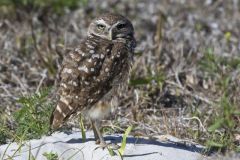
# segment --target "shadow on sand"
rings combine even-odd
[[[191,152],[195,152],[202,153],[205,151],[203,147],[199,147],[193,144],[189,145],[172,141],[169,140],[165,142],[161,142],[158,140],[153,140],[149,139],[141,138],[128,137],[127,139],[127,143],[139,145],[143,144],[156,145],[164,147],[169,147],[182,150],[186,150]],[[107,141],[109,141],[112,143],[121,143],[122,139],[122,136],[106,136],[103,138]],[[153,152],[151,153],[146,153],[139,155],[125,155],[125,157],[142,156],[150,154],[159,154],[159,152]],[[66,142],[69,143],[81,143],[82,141],[82,139],[80,138],[78,139],[72,139]],[[95,141],[95,139],[93,138],[87,138],[86,141]]]

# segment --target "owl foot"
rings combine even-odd
[[[104,150],[105,148],[115,150],[117,150],[121,147],[119,145],[112,143],[107,143],[104,141],[102,142],[100,142],[98,147],[96,147],[96,149],[101,148]]]
[[[95,139],[95,143],[98,145],[100,145],[94,149],[96,149],[100,148],[105,149],[105,148],[109,149],[116,150],[120,148],[117,144],[110,143],[108,144],[105,142],[103,137],[99,129],[98,125],[99,124],[95,122],[97,121],[91,120],[92,125]]]
[[[114,143],[109,143],[108,145],[107,143],[107,148],[114,150],[116,150],[120,149],[120,146]]]

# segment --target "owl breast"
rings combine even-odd
[[[97,102],[98,101],[111,90],[115,90],[117,89],[127,81],[132,62],[133,56],[132,58],[133,54],[128,49],[126,44],[121,42],[111,42],[106,45],[105,50],[103,50],[99,51],[104,53],[104,58],[99,62],[99,66],[94,66],[99,70],[96,70],[95,74],[96,78],[91,81],[90,83],[94,85],[90,85],[91,87],[91,93],[93,93],[93,101],[91,105]]]

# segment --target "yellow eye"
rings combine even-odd
[[[97,28],[100,30],[104,30],[105,29],[105,25],[101,24],[97,24]]]

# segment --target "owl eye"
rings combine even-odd
[[[97,24],[97,28],[100,30],[104,30],[105,29],[105,25],[101,24]]]
[[[117,26],[118,31],[119,30],[126,27],[126,24],[124,23],[119,24]]]

